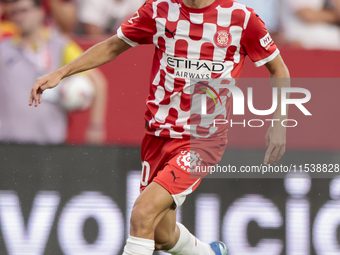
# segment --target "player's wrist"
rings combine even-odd
[[[56,71],[56,73],[60,79],[60,80],[67,77],[68,75],[69,77],[69,75],[65,67],[61,68]]]

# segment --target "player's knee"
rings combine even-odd
[[[144,229],[148,229],[153,228],[153,223],[155,219],[156,216],[149,206],[138,206],[138,205],[133,208],[131,215],[130,224],[132,229],[136,231],[140,231]]]

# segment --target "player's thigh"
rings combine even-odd
[[[156,227],[155,232],[155,246],[156,250],[168,250],[172,248],[177,242],[179,238],[179,232],[176,226],[176,216],[177,210],[171,210],[165,214]]]
[[[169,192],[158,183],[152,182],[147,186],[137,199],[134,205],[132,213],[132,221],[136,220],[140,220],[153,221],[154,229],[158,224],[165,214],[173,208],[174,202],[173,198]]]

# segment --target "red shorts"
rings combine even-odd
[[[167,190],[172,195],[177,206],[182,205],[187,195],[193,192],[200,183],[205,174],[195,174],[193,170],[198,167],[213,166],[217,164],[221,159],[226,147],[227,139],[219,137],[204,139],[177,139],[153,136],[145,134],[142,144],[142,166],[141,191],[143,190],[153,181],[159,184]]]

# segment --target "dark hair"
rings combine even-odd
[[[31,0],[34,4],[34,5],[38,7],[42,6],[42,4],[41,0]],[[21,0],[1,0],[1,3],[3,1],[4,2],[11,3],[16,2]]]

